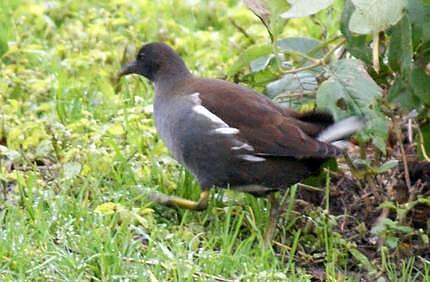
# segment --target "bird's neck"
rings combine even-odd
[[[166,91],[172,88],[179,82],[192,77],[191,73],[184,64],[170,64],[166,69],[162,69],[158,72],[156,77],[153,81],[155,88],[159,90]]]

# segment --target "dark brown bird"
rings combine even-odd
[[[195,177],[201,186],[202,192],[198,203],[176,197],[170,197],[162,203],[200,210],[207,207],[208,190],[214,187],[229,188],[250,193],[256,196],[262,196],[288,187],[319,171],[323,161],[342,152],[341,148],[330,143],[352,134],[362,126],[360,119],[352,118],[334,124],[331,114],[315,111],[302,113],[279,106],[268,98],[248,88],[223,80],[199,78],[192,75],[181,58],[168,46],[162,43],[149,43],[140,49],[135,60],[122,69],[120,75],[139,74],[153,82],[155,89],[154,114],[156,127],[165,144],[176,160],[188,169]]]

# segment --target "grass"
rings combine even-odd
[[[249,41],[229,24],[230,17],[246,28],[255,41],[267,42],[267,36],[259,21],[237,1],[94,1],[80,3],[73,1],[28,1],[25,6],[14,0],[7,0],[1,3],[0,57],[0,193],[0,281],[167,281],[220,281],[241,280],[252,281],[275,280],[310,281],[311,277],[303,261],[325,270],[329,280],[335,280],[344,273],[348,251],[333,232],[337,220],[328,213],[328,201],[324,212],[320,210],[298,214],[292,209],[298,187],[293,187],[287,194],[288,208],[280,223],[276,251],[264,247],[262,232],[268,221],[268,206],[266,200],[239,193],[220,190],[212,194],[208,211],[196,212],[151,206],[141,191],[149,189],[196,199],[200,190],[193,178],[173,161],[156,134],[151,115],[152,87],[139,77],[126,78],[116,86],[114,76],[119,69],[124,51],[130,58],[143,42],[161,40],[173,45],[196,74],[211,77],[224,77]],[[391,278],[399,277],[396,271],[401,271],[400,281],[429,277],[430,265],[427,260],[418,273],[407,260],[400,268],[387,260],[383,263]],[[286,30],[284,34],[295,34],[301,30]]]

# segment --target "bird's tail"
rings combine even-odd
[[[320,142],[330,143],[335,146],[342,149],[346,148],[350,143],[342,139],[346,138],[350,136],[362,128],[365,124],[364,120],[358,117],[354,116],[341,120],[326,128],[320,132],[317,138]]]

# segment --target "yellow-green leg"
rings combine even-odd
[[[152,201],[159,204],[170,206],[177,207],[194,210],[201,211],[206,209],[208,205],[209,191],[203,191],[200,193],[200,197],[198,201],[194,201],[179,197],[167,195],[159,192],[152,192],[147,194],[147,197]]]

